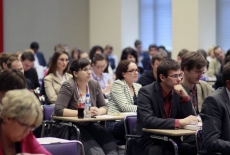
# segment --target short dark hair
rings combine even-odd
[[[230,62],[230,55],[229,55],[225,57],[225,61],[224,64],[228,64],[226,63]]]
[[[116,79],[123,80],[121,79],[125,79],[124,78],[122,74],[123,72],[127,72],[129,64],[134,62],[130,61],[131,60],[122,60],[118,65],[118,66],[116,70]]]
[[[89,54],[87,52],[83,51],[79,51],[78,55],[78,59],[82,58],[81,57],[81,54],[85,53]]]
[[[39,49],[39,44],[37,42],[33,42],[30,44],[30,48],[33,49]]]
[[[10,69],[12,67],[12,63],[15,61],[21,61],[18,59],[19,58],[13,55],[8,59],[7,63],[7,67]]]
[[[89,65],[90,65],[90,61],[88,59],[84,58],[79,58],[81,59],[77,59],[72,62],[70,67],[70,71],[73,76],[74,79],[74,75],[73,72],[76,71],[76,72],[80,70]]]
[[[21,56],[22,61],[27,60],[31,61],[35,61],[34,54],[31,52],[23,52]]]
[[[180,70],[180,64],[176,61],[172,59],[165,59],[158,65],[157,70],[157,81],[160,82],[161,82],[160,75],[161,74],[165,76],[166,78],[168,75],[168,71],[171,70]]]
[[[222,75],[222,82],[225,87],[226,85],[226,81],[229,80],[230,80],[230,62],[228,62],[225,66],[224,64]]]
[[[202,54],[202,55],[206,60],[207,58],[207,54],[205,50],[203,49],[198,49],[197,52]]]
[[[3,69],[4,69],[3,64],[4,62],[6,64],[11,55],[10,53],[1,53],[0,56],[0,64],[2,68]]]
[[[0,74],[0,90],[1,92],[5,92],[10,90],[19,89],[25,89],[26,87],[26,80],[22,72],[17,69],[7,69],[3,71]]]
[[[177,56],[181,57],[185,54],[189,52],[189,50],[185,49],[181,49],[183,50],[180,50]]]
[[[92,64],[96,64],[97,60],[98,61],[106,60],[107,62],[106,57],[103,53],[101,54],[95,54],[91,62]]]
[[[121,57],[121,62],[123,60],[127,60],[127,58],[129,54],[135,57],[136,61],[137,64],[138,62],[138,58],[137,53],[133,48],[129,47],[125,48],[122,52]]]
[[[110,45],[106,45],[105,47],[105,51],[107,49],[113,50],[113,47]]]
[[[135,48],[136,47],[141,44],[143,43],[139,40],[136,40],[134,43]]]
[[[150,52],[151,48],[154,48],[158,49],[157,45],[153,44],[149,46],[149,50]]]
[[[199,69],[203,67],[206,67],[207,66],[207,62],[206,60],[201,53],[197,52],[189,52],[184,55],[183,56],[181,62],[181,70],[185,71],[184,70],[186,66],[188,70],[189,71],[195,67],[195,68]]]
[[[151,61],[152,64],[154,64],[156,60],[161,61],[167,57],[163,56],[161,53],[157,53],[153,55]]]
[[[60,48],[59,49],[58,48],[56,52],[54,52],[54,53],[51,60],[49,69],[48,74],[52,73],[56,76],[57,76],[56,74],[57,66],[57,62],[60,55],[65,54],[66,54],[69,59],[69,56],[67,52],[64,50],[66,49]],[[69,62],[63,72],[64,73],[68,72],[69,68]]]
[[[93,46],[91,49],[89,53],[89,57],[91,61],[92,60],[94,55],[95,55],[96,51],[99,50],[102,52],[100,53],[104,53],[104,49],[100,46],[96,45],[97,46]]]

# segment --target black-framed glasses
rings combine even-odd
[[[178,74],[168,75],[167,76],[174,78],[174,79],[181,78],[183,77],[183,73]]]
[[[132,73],[139,72],[139,69],[133,69],[129,71],[126,71]]]
[[[29,129],[33,131],[34,129],[35,131],[35,127],[29,125],[18,120],[17,121],[25,130]]]

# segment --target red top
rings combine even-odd
[[[40,154],[50,155],[52,154],[48,152],[43,146],[38,143],[35,137],[32,132],[32,131],[23,139],[22,139],[21,143],[21,147],[22,153]],[[2,149],[2,145],[0,142],[0,155],[3,155],[3,152],[1,151]]]
[[[164,100],[164,108],[165,114],[164,118],[170,118],[171,112],[172,100],[173,92],[172,90],[167,94],[165,90],[161,87],[162,93]],[[184,103],[189,101],[190,99],[189,95],[188,97],[182,98],[180,99],[180,103]],[[180,124],[179,119],[175,119],[175,123],[174,126],[175,128],[179,128],[180,126]]]

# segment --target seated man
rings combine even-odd
[[[203,101],[206,97],[214,91],[210,84],[204,81],[201,81],[200,79],[203,75],[205,73],[206,65],[207,67],[207,62],[204,57],[200,53],[196,52],[190,52],[183,55],[181,63],[181,69],[184,73],[184,75],[181,83],[182,85],[189,95],[191,99],[192,104],[194,109],[195,114],[197,115],[200,113]]]
[[[141,135],[148,137],[152,134],[146,132],[142,132],[142,128],[161,129],[176,129],[183,125],[187,125],[193,123],[197,124],[197,119],[194,115],[194,111],[193,111],[189,96],[180,84],[183,75],[180,70],[180,66],[179,63],[172,59],[164,59],[159,65],[157,69],[157,81],[145,86],[140,89],[138,96],[137,123],[134,129],[134,134]],[[143,138],[137,139],[133,142],[133,155],[155,155],[161,155],[162,151],[161,144],[165,145],[164,146],[164,150],[167,154],[174,154],[174,150],[171,143],[149,138]],[[177,142],[179,149],[180,155],[184,154],[188,155],[196,155],[196,147],[192,145],[186,143],[182,143],[179,136],[172,139]]]
[[[202,126],[203,134],[203,145],[207,152],[219,152],[223,154],[221,155],[229,155],[230,151],[230,112],[230,63],[228,63],[224,66],[222,74],[222,79],[224,86],[224,87],[218,89],[206,98],[202,106],[201,115],[200,113],[203,123],[203,128]]]
[[[157,67],[160,63],[165,57],[160,53],[156,53],[156,54],[152,56],[151,65],[152,69],[144,72],[141,76],[137,82],[138,83],[142,85],[143,86],[150,84],[155,81],[156,81],[157,77]]]

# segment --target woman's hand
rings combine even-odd
[[[99,114],[99,109],[96,107],[92,107],[90,108],[91,116],[98,116]]]

